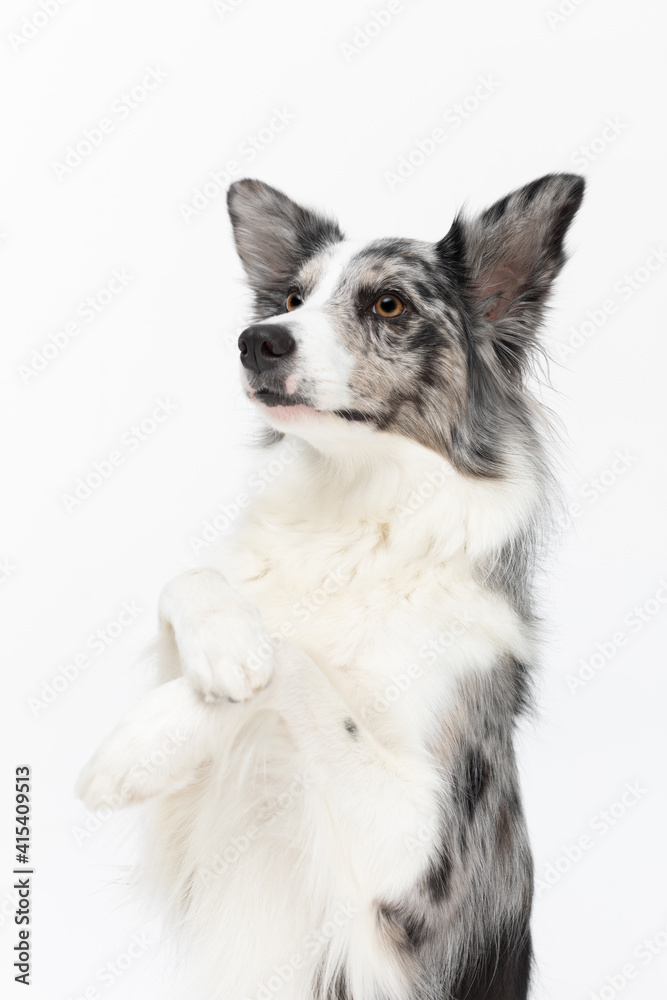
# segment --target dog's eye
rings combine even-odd
[[[398,296],[391,294],[385,294],[378,298],[375,302],[373,307],[373,311],[384,318],[393,318],[401,314],[405,308],[404,304]]]
[[[288,311],[292,311],[297,308],[303,304],[303,298],[300,292],[296,291],[292,291],[288,296],[286,302],[286,307]]]

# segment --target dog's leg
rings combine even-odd
[[[220,747],[226,725],[236,726],[230,715],[262,707],[276,710],[283,716],[304,766],[313,772],[335,818],[357,846],[362,871],[412,871],[419,859],[417,851],[406,859],[405,842],[436,825],[437,806],[436,779],[426,754],[417,747],[401,747],[400,757],[383,746],[355,714],[313,660],[296,647],[286,645],[269,660],[257,656],[258,646],[271,647],[257,606],[235,592],[220,574],[211,569],[183,574],[166,587],[160,599],[160,618],[172,629],[184,674],[148,695],[105,742],[83,773],[78,791],[89,805],[116,799],[119,805],[178,790],[195,779],[197,767]],[[182,743],[163,766],[151,769],[141,761],[150,760],[171,737]],[[272,675],[276,664],[275,681],[262,692]],[[253,698],[247,705],[228,704]]]
[[[102,744],[80,774],[75,791],[91,810],[105,806],[116,808],[139,802],[166,792],[174,792],[192,782],[198,766],[210,756],[216,736],[225,722],[221,709],[241,711],[241,706],[207,703],[183,677],[162,685],[140,700],[133,709]]]
[[[178,576],[163,588],[159,602],[160,623],[164,645],[172,647],[171,666],[167,671],[167,677],[176,675],[173,652],[177,652],[183,674],[193,687],[208,700],[246,701],[269,683],[273,672],[273,656],[259,656],[258,649],[272,649],[260,614],[255,604],[233,589],[221,574],[211,569],[197,569]]]
[[[272,684],[246,705],[207,701],[183,677],[162,685],[143,698],[103,744],[83,771],[76,790],[91,809],[106,805],[118,807],[182,789],[196,779],[198,766],[220,753],[227,732],[251,711],[269,709],[282,715],[304,767],[312,775],[338,827],[346,832],[360,860],[359,870],[392,875],[387,892],[398,885],[403,870],[409,884],[421,867],[420,852],[406,852],[406,843],[435,826],[437,814],[436,779],[424,753],[403,746],[400,757],[379,743],[309,656],[295,647],[286,645],[276,655],[276,675]],[[384,887],[376,882],[375,887],[379,893]]]
[[[159,604],[164,676],[173,678],[143,699],[102,745],[82,773],[76,791],[92,809],[104,804],[118,807],[180,789],[193,781],[197,768],[220,742],[223,726],[234,727],[232,703],[248,701],[270,682],[273,670],[273,656],[258,656],[258,648],[272,649],[257,606],[233,590],[220,573],[205,569],[182,574],[164,588]]]

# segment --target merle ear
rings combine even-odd
[[[533,342],[554,280],[565,262],[564,237],[582,200],[585,183],[582,177],[569,174],[550,174],[509,194],[474,219],[457,218],[448,234],[436,247],[443,264],[465,289],[466,297],[472,304],[477,318],[491,325],[496,335],[495,346],[504,363],[513,370],[520,365],[526,350]]]
[[[253,290],[260,295],[273,292],[284,293],[302,263],[327,245],[343,240],[343,234],[335,222],[294,202],[281,192],[258,180],[244,179],[231,184],[228,192],[227,201],[237,250]]]

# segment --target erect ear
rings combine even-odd
[[[258,180],[244,179],[232,184],[228,192],[227,201],[237,249],[252,288],[259,295],[274,292],[283,294],[301,264],[319,250],[344,238],[336,222],[295,203],[281,192]]]
[[[569,174],[552,174],[539,179],[509,194],[474,219],[457,218],[448,234],[436,247],[442,261],[465,288],[466,296],[475,309],[477,319],[490,324],[495,334],[495,347],[504,364],[513,370],[520,366],[526,350],[533,343],[553,281],[565,262],[564,239],[568,228],[582,200],[585,184],[582,177]]]

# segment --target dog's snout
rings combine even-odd
[[[258,373],[266,371],[270,369],[294,350],[295,340],[284,326],[269,323],[250,326],[242,332],[238,342],[242,363],[245,368]]]

